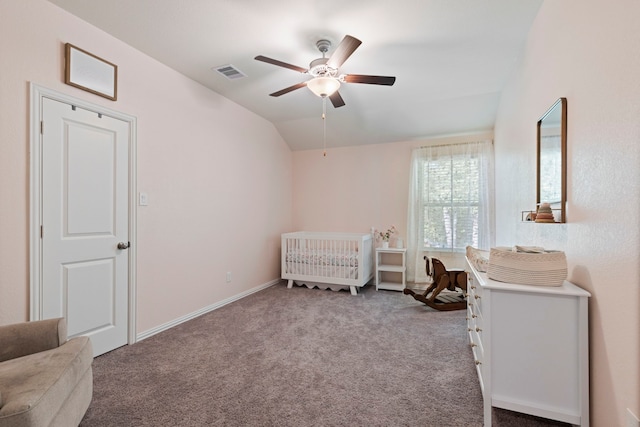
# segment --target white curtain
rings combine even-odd
[[[494,245],[494,182],[493,145],[491,141],[466,143],[415,148],[411,159],[407,229],[407,280],[420,283],[428,281],[425,270],[423,257],[428,251],[449,252],[463,252],[466,243],[484,250]],[[452,217],[448,223],[443,217],[455,210],[456,220],[462,224],[461,215],[465,225],[463,232],[457,233]],[[438,230],[432,237],[429,230]],[[447,189],[445,183],[451,185]]]

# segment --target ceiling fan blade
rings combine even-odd
[[[307,73],[308,70],[304,68],[300,67],[277,60],[260,55],[259,55],[254,58],[254,59],[260,61],[278,66],[286,68],[303,73]]]
[[[337,90],[336,92],[329,96],[329,97],[335,109],[345,105],[345,102]]]
[[[276,92],[270,94],[270,96],[277,97],[306,86],[307,82],[303,82],[296,84]]]
[[[390,86],[395,83],[396,77],[388,76],[381,76],[363,75],[349,74],[344,76],[344,81],[348,83],[358,83],[369,84],[386,85]]]
[[[360,40],[353,37],[349,35],[346,35],[337,47],[327,62],[326,65],[333,68],[338,69],[352,54],[359,46],[362,42]]]

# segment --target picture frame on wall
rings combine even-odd
[[[117,101],[117,65],[109,62],[80,48],[69,43],[65,43],[65,83],[111,100]]]

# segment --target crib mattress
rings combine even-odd
[[[286,253],[285,262],[293,264],[297,263],[301,264],[321,266],[343,266],[358,267],[358,252],[338,252],[327,250],[293,249]]]

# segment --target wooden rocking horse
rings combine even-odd
[[[432,271],[430,271],[429,264],[429,259],[425,255],[426,268],[426,272],[428,276],[432,277],[432,282],[425,292],[421,294],[415,292],[409,288],[405,288],[403,292],[411,296],[418,301],[422,302],[428,306],[441,311],[445,311],[466,309],[466,302],[465,297],[467,289],[467,273],[461,269],[457,269],[447,270],[443,263],[439,260],[435,258],[431,258],[433,266]],[[440,294],[445,289],[454,292]],[[460,288],[463,292],[457,292],[456,287]]]

